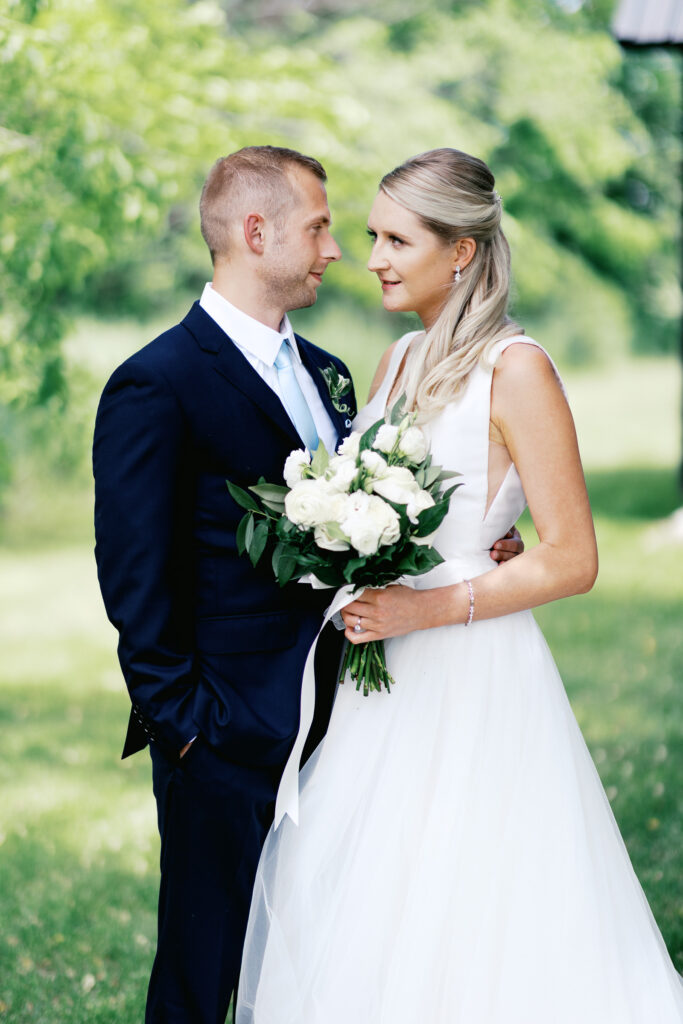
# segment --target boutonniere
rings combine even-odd
[[[343,397],[351,391],[352,380],[341,375],[334,364],[330,364],[329,366],[320,370],[324,378],[332,404],[339,414],[345,414],[352,415],[352,410],[348,405],[342,401]]]

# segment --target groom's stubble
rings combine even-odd
[[[329,232],[330,217],[325,186],[312,173],[300,168],[293,168],[287,174],[292,189],[290,195],[284,194],[282,203],[270,220],[271,240],[267,255],[261,267],[261,276],[269,301],[286,311],[309,307],[315,304],[321,277],[330,262],[337,261],[342,254]]]

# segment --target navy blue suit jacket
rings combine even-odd
[[[303,445],[280,401],[217,324],[195,303],[184,320],[123,363],[105,386],[97,414],[93,454],[96,496],[95,521],[98,574],[108,616],[119,632],[119,659],[133,704],[123,757],[140,749],[152,738],[172,757],[197,733],[227,759],[238,763],[277,766],[285,763],[298,728],[301,677],[306,656],[330,593],[294,583],[282,589],[275,583],[268,557],[256,568],[236,550],[235,533],[243,512],[231,499],[225,482],[227,478],[246,488],[261,476],[277,483],[289,451]],[[333,407],[320,369],[334,363],[343,375],[350,376],[341,360],[297,337],[300,353],[341,436],[347,433],[351,420]],[[327,686],[334,686],[337,664],[327,665]],[[344,400],[355,410],[353,394]]]

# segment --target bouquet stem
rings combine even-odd
[[[388,671],[383,640],[354,644],[348,643],[344,655],[340,672],[340,683],[343,683],[348,669],[357,691],[363,686],[363,693],[366,697],[371,690],[381,692],[383,685],[389,693],[391,685],[396,682]]]

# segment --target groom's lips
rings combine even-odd
[[[323,272],[318,272],[310,271],[310,276],[314,277],[318,282],[320,284],[322,281]]]

